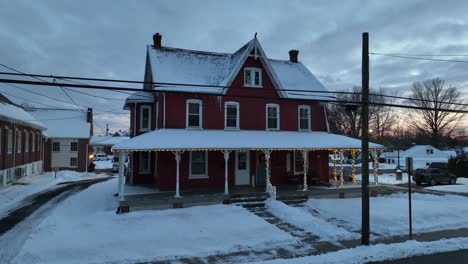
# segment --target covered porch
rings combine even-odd
[[[165,160],[164,165],[173,169],[174,173],[167,173],[174,182],[173,190],[158,191],[151,194],[126,194],[125,189],[124,163],[119,164],[119,184],[118,189],[121,211],[127,211],[130,206],[144,207],[167,208],[187,206],[198,204],[227,203],[237,202],[242,197],[250,199],[269,197],[282,199],[286,197],[303,197],[307,198],[311,190],[317,191],[317,188],[311,188],[311,184],[321,183],[326,185],[330,183],[337,187],[344,186],[344,175],[343,158],[345,152],[351,154],[353,162],[352,167],[353,172],[350,181],[354,183],[354,161],[362,143],[358,140],[325,132],[268,131],[218,130],[159,129],[136,137],[116,145],[112,150],[121,156],[119,160],[125,160],[123,157],[130,153],[159,153],[158,156],[173,157],[172,162]],[[209,156],[217,165],[210,171],[214,171],[219,182],[208,181],[203,185],[199,185],[195,188],[181,188],[181,182],[187,184],[181,177],[181,169],[184,174],[188,159],[192,160],[192,153],[206,152],[206,160]],[[279,181],[277,175],[287,173],[275,165],[292,153],[294,157],[296,167],[300,156],[302,170],[300,174],[295,173],[291,176],[286,176]],[[239,168],[250,167],[256,169],[255,173],[245,175],[240,180],[244,181],[243,186],[234,185],[232,181],[234,171],[237,178]],[[327,154],[333,154],[333,167],[330,173],[328,167],[329,158]],[[370,148],[375,152],[382,146],[375,144],[370,144]],[[321,167],[310,168],[314,166],[313,159],[322,164]],[[295,178],[292,184],[285,184],[284,179]],[[220,188],[220,175],[224,174],[224,185]],[[249,160],[258,162],[255,166],[247,164]],[[224,173],[216,169],[223,167]],[[263,167],[264,174],[259,168]]]

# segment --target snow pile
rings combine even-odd
[[[390,184],[393,185],[407,183],[408,181],[408,175],[407,173],[403,173],[402,178],[402,180],[397,180],[396,177],[395,173],[386,173],[378,176],[378,183],[386,184]],[[369,177],[369,182],[371,183],[375,183],[375,179],[374,176],[371,171]],[[362,181],[362,175],[360,174],[356,174],[356,180],[361,181]]]
[[[53,187],[58,184],[64,182],[78,181],[83,180],[104,177],[108,177],[108,175],[102,175],[91,173],[81,173],[73,171],[58,171],[55,179],[55,172],[47,172],[20,179],[18,183],[0,190],[0,217],[7,215],[9,211],[21,205],[24,199],[31,195],[38,193]]]
[[[316,235],[320,237],[321,240],[333,240],[356,239],[360,236],[356,233],[352,233],[340,227],[338,227],[312,215],[302,209],[294,207],[289,206],[279,201],[271,199],[266,200],[266,208],[274,215],[284,221],[304,230]]]
[[[458,179],[457,177],[457,184],[455,185],[441,185],[431,186],[424,189],[433,190],[446,192],[463,193],[468,193],[468,178],[463,178],[459,177]]]
[[[468,213],[468,198],[463,196],[447,195],[441,196],[426,194],[414,193],[412,196],[413,220],[413,232],[417,233],[434,231],[448,229],[454,229],[468,227],[468,223],[465,218]],[[370,215],[371,231],[375,233],[387,235],[400,235],[407,234],[408,230],[408,199],[407,194],[400,193],[388,196],[372,197],[370,200]],[[306,202],[306,206],[310,209],[318,211],[320,215],[328,219],[337,219],[346,222],[347,229],[357,231],[361,225],[361,198],[351,198],[349,199],[310,199]]]
[[[58,207],[35,228],[12,263],[62,263],[133,262],[146,261],[179,257],[199,256],[243,250],[249,247],[259,248],[284,245],[297,242],[294,238],[241,207],[230,205],[218,205],[156,211],[142,211],[119,215],[115,214],[118,199],[113,196],[117,183],[116,179],[94,185],[62,202]]]
[[[429,242],[420,242],[412,240],[401,243],[389,244],[388,245],[382,244],[367,246],[359,246],[355,248],[345,249],[330,253],[314,256],[310,256],[292,259],[278,259],[267,261],[254,262],[257,264],[330,264],[335,263],[339,264],[343,263],[352,264],[356,264],[404,258],[421,255],[425,255],[444,252],[468,249],[468,238],[454,238],[452,239],[445,239]]]

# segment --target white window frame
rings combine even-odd
[[[71,141],[70,144],[70,152],[74,152],[73,153],[78,151],[78,142],[76,141]],[[72,144],[75,143],[76,145],[76,150],[72,150]]]
[[[205,174],[192,174],[192,151],[190,151],[189,156],[189,179],[208,179],[208,151],[204,151],[205,155]]]
[[[77,168],[78,166],[78,158],[76,157],[70,157],[69,164],[70,167],[73,168]],[[72,165],[72,159],[75,159],[76,161],[76,165]]]
[[[14,150],[13,141],[14,141],[13,134],[13,130],[9,128],[7,128],[7,154],[12,154]]]
[[[25,139],[24,137],[25,141],[25,153],[28,153],[29,151],[29,134],[25,129],[24,133]]]
[[[304,172],[304,168],[303,166],[302,171],[298,171],[296,167],[296,154],[299,155],[301,155],[302,159],[303,162],[303,160],[302,153],[299,151],[294,151],[293,154],[293,167],[295,176],[297,174],[303,174]]]
[[[151,123],[152,117],[151,110],[151,106],[147,105],[144,105],[140,106],[140,131],[150,131],[151,129]],[[143,111],[147,109],[148,111],[148,127],[146,128],[143,127]]]
[[[262,69],[253,67],[245,67],[244,70],[244,79],[243,77],[244,83],[244,87],[257,88],[263,88],[262,79]],[[246,83],[246,72],[249,71],[250,71],[250,78],[251,84]],[[255,83],[255,73],[258,72],[259,74],[259,83],[257,86]]]
[[[268,103],[270,104],[266,104],[265,111],[265,121],[266,127],[265,125],[266,130],[280,130],[280,105],[278,104]],[[277,121],[277,127],[275,128],[269,128],[268,125],[268,108],[269,108],[272,107],[277,108],[277,117],[276,115]]]
[[[224,112],[225,112],[224,118],[225,120],[225,129],[232,130],[238,130],[240,127],[240,104],[237,102],[231,101],[227,101],[229,102],[225,102]],[[235,106],[236,108],[236,126],[234,127],[228,127],[227,124],[228,119],[227,118],[227,107],[229,106]]]
[[[61,146],[60,141],[53,141],[52,144],[52,152],[60,152],[61,150]],[[58,150],[54,150],[54,143],[58,143]]]
[[[139,173],[144,174],[149,174],[151,169],[151,153],[149,152],[140,152],[139,155]],[[146,153],[148,156],[147,166],[147,170],[142,170],[142,163],[143,157],[142,159],[142,154],[143,154]]]
[[[37,151],[40,151],[40,147],[42,142],[42,138],[40,133],[36,133],[37,137],[36,147]]]
[[[299,105],[298,108],[298,130],[301,131],[311,131],[311,107],[307,105]],[[301,117],[300,113],[302,109],[306,109],[308,112],[308,120],[307,118],[308,124],[308,128],[306,129],[301,128]]]
[[[189,99],[187,100],[186,101],[186,128],[189,129],[202,129],[203,119],[203,105],[202,100],[196,99]],[[199,125],[197,126],[189,126],[189,104],[198,104],[199,106]]]
[[[16,135],[16,141],[17,153],[22,153],[22,149],[23,145],[22,143],[23,135],[22,137],[23,132],[17,129],[16,132],[17,132]]]

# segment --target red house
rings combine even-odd
[[[302,185],[301,189],[306,190],[308,185],[329,181],[329,151],[355,150],[360,148],[361,141],[329,133],[325,103],[336,100],[308,69],[298,60],[298,50],[289,50],[289,60],[268,59],[256,37],[232,53],[207,52],[162,46],[162,36],[156,33],[153,37],[154,44],[147,47],[144,91],[139,91],[127,98],[124,108],[130,111],[131,139],[113,146],[113,150],[121,155],[131,154],[130,172],[127,177],[128,184],[148,184],[160,189],[174,191],[177,198],[181,191],[198,188],[220,190],[226,194],[235,186],[266,186],[267,191],[274,196],[276,187],[289,184]],[[120,197],[124,200],[124,180],[120,179]]]

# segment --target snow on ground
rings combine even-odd
[[[95,169],[112,169],[112,164],[113,166],[112,160],[111,158],[111,160],[95,161],[92,162],[95,164]]]
[[[457,177],[457,184],[455,185],[439,185],[427,187],[424,189],[430,190],[443,191],[447,192],[462,193],[468,193],[468,178],[463,178],[459,177],[458,179]]]
[[[396,180],[396,176],[395,173],[386,173],[378,176],[378,183],[395,185],[398,184],[407,183],[408,181],[408,175],[407,173],[403,173],[402,178],[402,180]],[[371,183],[375,183],[375,179],[373,173],[372,175],[372,171],[370,171],[369,178],[369,182]],[[356,174],[356,180],[361,181],[362,179],[362,174]]]
[[[413,232],[417,233],[448,229],[454,229],[468,227],[468,221],[465,220],[468,213],[468,197],[453,195],[446,195],[442,196],[427,194],[414,193],[412,196],[413,220]],[[379,234],[392,235],[407,234],[408,230],[408,201],[407,194],[399,193],[387,196],[371,197],[370,202],[370,215],[371,231]],[[321,216],[330,219],[335,218],[346,222],[345,227],[349,230],[358,230],[361,225],[361,198],[351,198],[347,199],[309,199],[306,203],[307,208],[318,211]]]
[[[81,173],[73,171],[58,171],[56,178],[54,172],[47,172],[23,178],[18,181],[18,183],[2,189],[0,189],[0,217],[5,216],[10,211],[20,205],[23,200],[29,196],[43,191],[52,187],[62,182],[76,181],[95,178],[106,177],[109,175],[89,173]]]
[[[154,193],[158,193],[160,192],[159,188],[158,188],[151,186],[135,185],[129,184],[125,184],[124,188],[125,192],[125,195],[145,194]]]
[[[310,256],[292,259],[278,259],[267,261],[254,262],[251,264],[316,264],[314,263],[327,264],[338,263],[357,264],[370,262],[404,258],[421,255],[425,255],[458,250],[468,249],[468,238],[454,238],[452,239],[445,239],[429,242],[420,242],[412,240],[401,243],[389,244],[388,245],[382,244],[367,246],[359,246],[355,248],[345,249],[330,253],[314,256]]]
[[[282,220],[311,233],[319,236],[321,240],[332,240],[355,239],[359,238],[359,235],[356,233],[352,233],[342,228],[338,227],[312,215],[300,208],[288,206],[282,202],[272,199],[268,199],[266,203],[266,209],[274,215]]]
[[[113,196],[117,183],[115,179],[96,184],[65,200],[57,207],[34,229],[12,263],[66,263],[129,262],[144,261],[185,256],[202,256],[224,252],[238,251],[250,247],[259,248],[295,244],[296,239],[241,207],[233,205],[223,205],[203,206],[173,210],[141,211],[116,215],[117,199]]]

